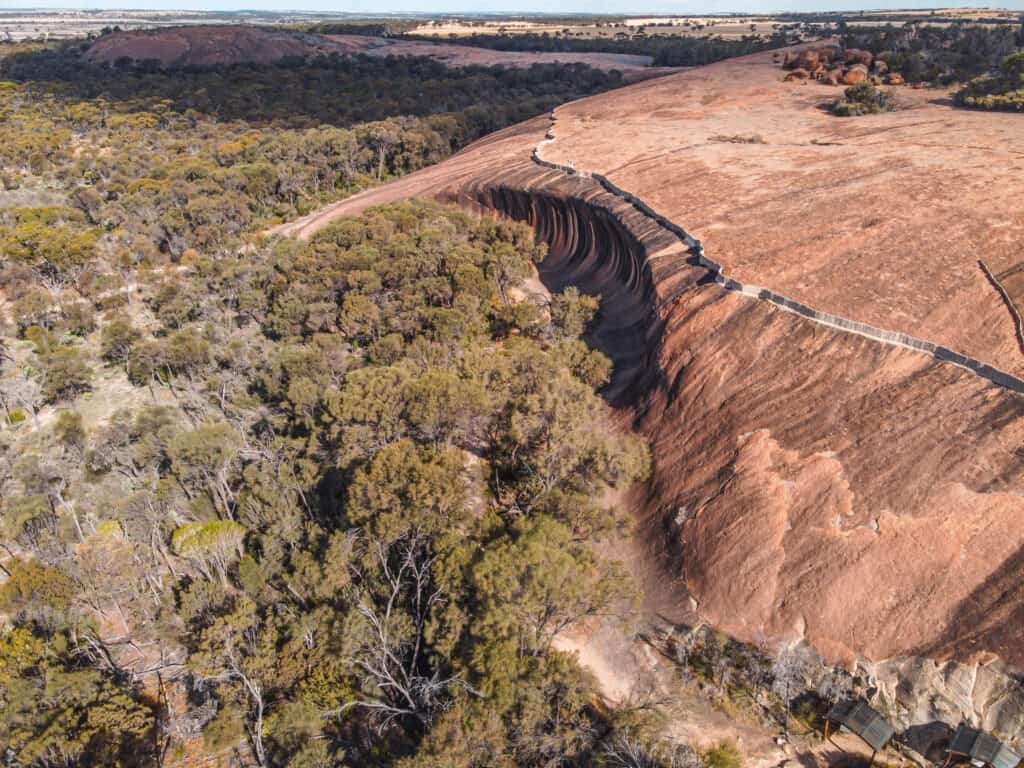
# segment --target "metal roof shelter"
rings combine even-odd
[[[826,717],[825,738],[830,739],[830,725],[837,725],[858,736],[873,749],[872,762],[875,754],[887,745],[895,733],[895,729],[875,710],[863,700],[848,700],[837,703],[833,706]]]
[[[949,757],[946,762],[946,766],[956,757],[966,757],[970,759],[971,763],[980,768],[987,766],[991,768],[1015,768],[1022,762],[1020,757],[994,737],[962,722],[957,729],[948,749]]]

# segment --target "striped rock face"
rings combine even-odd
[[[700,617],[750,641],[808,642],[831,660],[875,664],[909,658],[1024,666],[1024,362],[1013,311],[1016,267],[1024,258],[1024,117],[955,110],[942,93],[897,89],[900,111],[862,118],[836,119],[821,107],[837,94],[829,85],[783,82],[784,74],[765,53],[672,75],[584,100],[487,138],[441,164],[279,228],[280,233],[307,236],[334,218],[389,200],[421,194],[532,222],[551,250],[541,275],[552,289],[572,284],[604,297],[602,320],[592,340],[617,362],[607,397],[650,441],[655,461],[652,480],[633,500],[639,526],[636,565],[651,611],[682,622]]]

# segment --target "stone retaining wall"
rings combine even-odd
[[[532,160],[541,166],[568,174],[594,179],[610,193],[626,201],[679,239],[688,249],[695,262],[711,272],[715,282],[727,290],[769,303],[783,310],[797,314],[819,324],[842,332],[860,335],[885,344],[925,353],[940,361],[958,366],[1003,388],[1024,395],[1024,380],[981,361],[959,353],[944,346],[900,332],[887,330],[819,310],[759,286],[743,283],[726,275],[721,265],[706,256],[701,242],[672,221],[659,214],[644,201],[631,193],[620,188],[605,176],[580,170],[571,165],[551,162],[542,157],[543,148],[555,141],[556,109],[550,113],[551,125],[544,138],[535,147],[532,153]],[[1024,327],[1014,308],[1017,324],[1018,338],[1024,340]],[[1001,288],[986,269],[987,273],[1000,290]]]

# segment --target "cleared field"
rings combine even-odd
[[[568,37],[601,39],[606,38],[631,37],[641,32],[649,36],[720,36],[727,39],[737,39],[750,34],[769,35],[788,22],[769,16],[748,17],[744,16],[711,17],[707,16],[642,17],[603,21],[590,21],[574,24],[539,21],[492,21],[452,20],[429,22],[410,30],[410,34],[442,38],[463,37],[482,34],[558,34]]]
[[[873,11],[829,14],[735,15],[700,15],[646,16],[600,19],[581,19],[575,22],[564,19],[548,20],[541,18],[507,20],[449,19],[426,22],[410,30],[410,34],[454,38],[485,34],[546,34],[580,38],[610,38],[632,36],[642,32],[648,36],[718,36],[728,39],[736,39],[753,34],[768,36],[784,27],[810,23],[822,24],[842,20],[853,26],[877,26],[889,23],[898,24],[919,20],[923,23],[947,25],[958,21],[987,24],[1012,23],[1020,18],[1022,11],[994,8],[937,8],[911,11]]]
[[[0,38],[14,41],[28,39],[68,39],[99,33],[105,28],[119,27],[124,30],[199,24],[284,24],[307,23],[325,18],[321,15],[298,13],[264,13],[258,12],[214,13],[173,10],[164,11],[110,10],[41,10],[21,9],[16,10],[0,10]]]

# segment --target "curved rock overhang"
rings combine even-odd
[[[806,640],[834,660],[881,659],[918,654],[969,661],[988,651],[1018,664],[1024,662],[1024,638],[1010,639],[1024,617],[1020,604],[1005,600],[1007,580],[1024,587],[1019,562],[1024,543],[1020,453],[1010,447],[1023,434],[1024,398],[925,354],[834,331],[716,285],[677,238],[593,180],[532,167],[468,183],[440,194],[440,198],[530,222],[551,250],[541,275],[553,290],[570,284],[603,297],[602,320],[593,341],[617,363],[608,398],[613,405],[630,408],[638,427],[651,441],[655,465],[649,490],[638,511],[644,537],[661,559],[646,580],[660,609],[686,617],[689,593],[698,600],[701,616],[745,639]]]
[[[551,250],[541,274],[553,289],[573,284],[605,299],[594,342],[617,362],[608,400],[625,410],[653,447],[653,476],[635,511],[652,558],[640,566],[650,605],[669,618],[692,619],[690,595],[697,600],[700,617],[748,641],[806,641],[831,660],[879,660],[917,656],[970,662],[998,657],[1024,667],[1024,574],[1020,567],[1024,540],[1024,398],[930,355],[827,327],[714,283],[675,235],[592,179],[542,167],[528,159],[548,125],[539,119],[489,138],[448,161],[347,202],[289,229],[303,235],[333,216],[402,197],[429,196],[530,222]]]
[[[561,175],[535,167],[508,173],[500,180],[472,181],[437,196],[482,213],[495,213],[529,223],[550,249],[540,275],[552,291],[572,285],[603,298],[601,316],[591,341],[616,363],[606,396],[651,442],[654,465],[650,486],[634,500],[640,553],[635,570],[644,587],[648,611],[677,622],[709,621],[749,642],[807,642],[832,662],[856,663],[891,705],[899,704],[900,727],[926,721],[966,719],[1003,733],[1024,717],[1024,700],[1012,670],[1024,664],[1024,573],[1021,534],[1021,451],[1010,448],[1024,424],[1024,397],[929,355],[824,327],[723,287],[676,237],[591,178]]]

